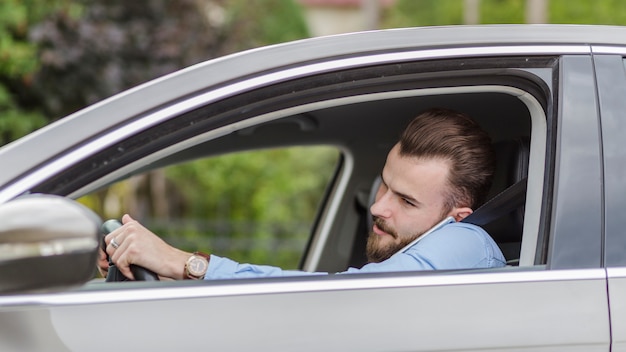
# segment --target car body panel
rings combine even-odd
[[[604,219],[605,241],[604,261],[608,271],[608,287],[611,317],[612,351],[617,352],[626,351],[626,303],[623,298],[626,294],[626,236],[624,232],[624,223],[621,211],[626,203],[626,184],[623,179],[626,172],[626,151],[623,146],[624,134],[626,130],[626,120],[623,115],[626,108],[626,76],[624,62],[626,51],[622,50],[614,55],[594,55],[594,63],[597,76],[598,97],[602,122],[603,156],[605,197],[604,202],[605,215]]]
[[[602,233],[598,231],[602,226],[602,176],[601,171],[599,122],[594,83],[594,74],[591,57],[563,57],[560,80],[559,103],[560,107],[558,123],[554,189],[555,201],[552,219],[550,266],[556,268],[585,267],[601,267]],[[580,257],[580,251],[586,251],[592,255]]]
[[[458,351],[515,349],[521,351],[555,351],[560,349],[594,351],[607,351],[609,342],[608,317],[604,270],[503,272],[496,273],[473,273],[442,275],[389,275],[385,277],[365,275],[351,275],[347,278],[299,279],[266,282],[258,287],[249,280],[233,283],[193,283],[184,288],[151,288],[149,293],[125,289],[97,291],[94,283],[94,291],[32,297],[30,301],[40,303],[26,309],[31,312],[22,324],[43,326],[46,320],[51,324],[45,328],[54,332],[69,350],[110,351],[124,341],[124,350],[148,349],[165,350],[197,346],[205,343],[216,350],[329,351],[359,350],[364,351]],[[0,322],[7,322],[6,316],[19,315],[19,302],[14,301],[11,308],[0,299]],[[95,343],[90,337],[96,331],[103,333],[102,339]],[[173,331],[185,331],[186,338],[171,335]]]
[[[608,278],[608,288],[610,307],[611,331],[612,341],[611,352],[621,352],[626,351],[626,303],[623,298],[626,294],[626,269],[623,267],[607,268]]]
[[[238,135],[254,135],[256,127],[283,118],[300,129],[290,139],[305,136],[308,121],[325,122],[371,110],[406,112],[392,104],[420,106],[449,99],[462,108],[481,103],[480,112],[492,109],[503,115],[484,119],[511,136],[532,137],[528,185],[519,265],[498,269],[346,275],[196,282],[106,283],[96,280],[70,290],[0,295],[0,351],[26,350],[93,351],[129,350],[167,350],[204,347],[220,350],[326,351],[465,351],[488,350],[542,351],[626,351],[625,246],[620,214],[625,192],[623,180],[626,164],[623,140],[626,84],[622,55],[626,54],[626,28],[603,26],[491,26],[424,28],[367,32],[312,39],[247,51],[199,64],[145,84],[91,106],[0,149],[0,164],[13,166],[0,174],[0,203],[8,201],[73,168],[89,173],[86,165],[116,148],[130,160],[110,159],[116,169],[61,195],[74,197],[161,162],[165,164],[188,151],[217,148],[204,153],[238,150]],[[303,269],[332,271],[349,263],[360,222],[355,199],[370,185],[395,137],[386,134],[369,149],[358,151],[350,127],[375,129],[376,123],[393,124],[383,113],[380,119],[349,117],[336,125],[337,136],[326,139],[345,153],[311,236],[309,248],[303,259]],[[198,126],[187,116],[238,97],[252,101],[219,116],[205,126]],[[172,127],[172,139],[157,143],[148,155],[123,149],[125,141],[154,136],[164,127]],[[411,64],[416,73],[400,73],[397,81],[386,80],[389,67],[400,71]],[[327,86],[341,93],[325,95],[314,90],[322,79],[334,82]],[[508,120],[507,108],[523,110],[524,123]],[[290,87],[313,85],[305,94],[323,96],[306,100]],[[285,101],[271,100],[271,92],[285,90]],[[357,76],[357,72],[378,69],[379,76]],[[393,86],[376,90],[376,84]],[[403,86],[403,80],[419,82]],[[210,144],[222,138],[228,142]]]
[[[598,84],[598,96],[602,121],[603,156],[605,197],[604,202],[605,215],[604,224],[606,236],[605,263],[607,267],[626,267],[626,236],[624,236],[624,223],[621,208],[626,205],[624,197],[626,193],[626,184],[623,179],[626,174],[626,150],[623,146],[624,134],[626,130],[626,122],[624,118],[626,90],[626,76],[623,55],[594,55],[594,61]]]

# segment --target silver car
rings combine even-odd
[[[626,351],[626,237],[620,209],[626,209],[626,149],[622,143],[626,128],[626,28],[600,26],[536,25],[497,25],[383,30],[310,39],[252,50],[199,64],[129,90],[65,118],[0,149],[0,351],[170,351],[196,349],[223,351]],[[74,200],[133,176],[178,163],[236,151],[294,146],[331,145],[341,153],[301,252],[300,270],[338,272],[364,263],[362,251],[367,229],[370,189],[401,129],[416,113],[431,107],[446,107],[470,113],[490,134],[498,151],[498,167],[491,200],[482,211],[483,223],[499,245],[510,265],[496,269],[340,275],[241,280],[104,282],[93,279],[102,219]]]

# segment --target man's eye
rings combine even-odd
[[[403,202],[408,205],[414,207],[415,207],[415,204],[411,201],[405,198],[402,198]]]

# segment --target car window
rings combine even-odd
[[[332,145],[341,150],[341,167],[337,167],[337,177],[323,207],[319,207],[319,220],[308,228],[312,234],[300,268],[306,271],[336,272],[364,265],[363,247],[368,233],[367,220],[370,216],[367,201],[373,181],[380,173],[387,154],[407,122],[419,112],[432,107],[445,107],[468,113],[489,133],[495,143],[525,140],[529,142],[528,193],[524,216],[516,235],[499,236],[492,228],[489,232],[508,254],[506,259],[517,260],[522,267],[535,264],[536,250],[547,241],[540,226],[545,204],[543,185],[546,152],[549,96],[545,95],[549,90],[555,59],[542,57],[535,60],[524,58],[508,58],[506,76],[498,68],[506,64],[501,60],[435,60],[376,66],[375,79],[370,68],[351,69],[341,75],[332,72],[304,77],[236,94],[218,101],[204,101],[213,95],[193,97],[193,110],[184,101],[167,109],[148,113],[122,131],[114,130],[103,132],[98,140],[109,146],[32,188],[31,192],[62,194],[76,198],[127,176],[214,154],[298,145]],[[221,252],[222,247],[212,242],[208,248],[193,242],[174,244],[189,250],[201,250],[256,264],[272,264],[288,269],[293,268],[297,260],[289,264],[250,256],[242,259],[237,253]],[[166,209],[179,199],[174,194],[151,202],[149,208]],[[194,194],[201,194],[212,200],[228,201],[213,190],[193,190]],[[160,230],[160,224],[141,218],[143,223],[164,237],[171,235],[168,229]],[[108,214],[102,213],[102,218],[117,217],[131,209],[129,205],[113,202],[120,210]],[[160,188],[167,178],[154,176],[156,180],[144,188]],[[267,177],[259,171],[249,175],[250,179]],[[238,221],[243,222],[249,214],[238,214]],[[466,69],[459,76],[456,70],[460,65]],[[301,171],[294,167],[293,178]],[[205,213],[192,217],[203,219]],[[208,211],[219,212],[215,206]],[[129,136],[120,140],[119,134]]]
[[[339,153],[337,148],[322,146],[280,148],[240,152],[200,159],[155,170],[135,176],[83,197],[79,200],[98,212],[103,219],[120,218],[123,214],[128,213],[173,246],[192,252],[198,250],[213,253],[240,261],[279,266],[291,269],[297,269],[307,245],[318,209],[338,163]]]

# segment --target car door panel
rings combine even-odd
[[[590,56],[564,56],[561,61],[558,106],[559,110],[558,126],[553,126],[557,131],[554,177],[552,216],[551,215],[552,229],[550,235],[548,265],[554,269],[600,267],[601,263],[602,193],[599,129],[593,67]]]
[[[626,268],[623,267],[619,268],[607,268],[609,282],[608,287],[611,317],[612,352],[621,352],[626,351],[626,299],[623,298],[626,297]]]
[[[626,240],[620,215],[625,196],[626,152],[622,144],[626,123],[626,78],[621,53],[588,55],[589,45],[576,44],[559,60],[557,77],[540,71],[558,87],[554,96],[547,95],[544,112],[548,122],[547,140],[535,138],[534,142],[546,143],[545,171],[534,174],[544,182],[528,184],[542,194],[540,206],[527,207],[526,212],[539,213],[539,230],[531,236],[530,262],[518,267],[477,271],[397,273],[199,282],[115,283],[93,282],[81,288],[59,292],[0,296],[0,351],[45,350],[57,351],[176,350],[201,347],[219,351],[263,350],[282,351],[566,351],[626,351],[626,255]],[[177,102],[163,90],[185,80],[181,77],[163,88],[151,87],[147,92],[160,92],[157,102]],[[539,45],[520,51],[509,48],[506,55],[536,55]],[[473,54],[483,57],[499,55],[497,45],[490,45],[490,51],[479,50]],[[199,82],[187,93],[211,95]],[[23,187],[4,197],[8,199],[30,188]],[[468,48],[454,49],[457,60]],[[105,133],[94,127],[88,136]],[[432,50],[433,60],[445,49]],[[550,59],[564,52],[552,49]],[[381,53],[376,56],[395,57],[390,53]],[[413,60],[414,56],[405,56],[400,61]],[[118,147],[121,155],[128,151]]]
[[[625,205],[626,183],[623,178],[626,173],[626,150],[623,145],[623,139],[626,132],[626,120],[623,115],[626,110],[626,73],[624,61],[625,50],[621,55],[617,54],[594,54],[594,63],[597,74],[598,93],[602,123],[605,194],[604,204],[605,212],[604,226],[605,232],[605,249],[604,260],[608,274],[608,291],[609,295],[613,352],[626,351],[626,294],[626,235],[624,234],[623,211]],[[598,48],[594,51],[600,52],[604,48]]]
[[[121,288],[70,293],[63,295],[43,295],[31,297],[30,301],[41,303],[34,307],[20,308],[18,304],[0,311],[0,322],[7,322],[6,316],[27,310],[32,312],[21,324],[42,326],[47,317],[49,326],[35,331],[56,332],[57,338],[70,350],[110,351],[123,346],[123,350],[173,350],[205,344],[210,349],[222,351],[261,350],[284,351],[465,351],[480,350],[551,351],[562,350],[607,351],[609,338],[604,275],[602,270],[555,271],[510,269],[497,272],[422,274],[390,274],[385,277],[362,274],[314,278],[195,283],[187,287],[153,288],[148,292]],[[97,341],[91,339],[95,331],[101,331],[102,338]],[[4,335],[0,342],[3,352],[8,346]],[[36,335],[27,339],[41,340],[50,338]],[[173,334],[177,331],[185,331],[185,335]],[[93,301],[100,304],[84,304]]]

